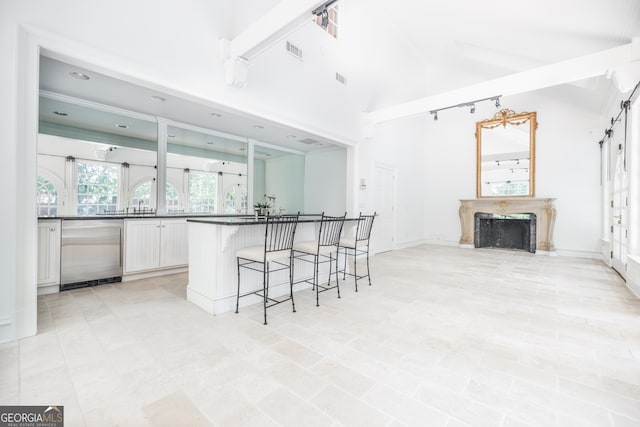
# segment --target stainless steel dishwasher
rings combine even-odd
[[[121,281],[123,272],[122,255],[123,219],[84,219],[82,220],[62,220],[61,250],[61,290],[71,289]]]

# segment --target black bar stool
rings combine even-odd
[[[291,300],[294,313],[296,311],[293,296],[293,245],[299,214],[294,215],[276,216],[266,216],[266,223],[264,244],[240,249],[236,252],[238,273],[238,288],[236,306],[236,313],[238,313],[240,298],[250,295],[255,295],[263,298],[264,316],[264,324],[267,325],[267,308]],[[268,296],[269,288],[269,277],[270,273],[289,269],[290,294],[287,298],[277,300]],[[241,268],[262,272],[263,278],[263,284],[262,289],[255,290],[244,294],[240,294],[240,274]],[[276,269],[270,269],[270,264],[276,264]]]
[[[374,211],[373,215],[363,215],[360,213],[357,224],[355,237],[344,237],[340,239],[339,247],[344,251],[345,260],[343,272],[343,279],[345,279],[347,274],[354,277],[355,285],[355,291],[358,292],[358,285],[357,281],[362,278],[367,277],[369,282],[369,286],[371,286],[371,281],[369,271],[369,257],[370,237],[372,228],[376,213]],[[357,265],[356,256],[366,254],[367,272],[365,275],[357,275]],[[347,268],[347,257],[348,253],[354,256],[354,268],[353,273],[346,272]]]
[[[338,246],[346,215],[338,217],[334,216],[327,216],[322,213],[317,240],[300,242],[294,244],[293,249],[295,253],[294,257],[303,261],[313,263],[314,265],[314,272],[313,279],[307,279],[295,283],[311,283],[316,292],[316,306],[319,306],[319,293],[336,288],[340,299],[340,294],[338,278]],[[319,284],[319,264],[329,262],[329,277],[326,286]],[[330,286],[334,251],[335,253],[336,273],[336,286]]]

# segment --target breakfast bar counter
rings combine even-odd
[[[241,248],[264,244],[265,226],[266,222],[264,217],[245,216],[241,217],[197,218],[188,219],[189,263],[189,282],[187,288],[187,300],[211,314],[219,314],[235,310],[238,277],[237,270],[236,252]],[[301,215],[296,230],[295,241],[308,241],[316,238],[321,215]],[[287,294],[289,290],[289,279],[287,271],[272,273],[269,289],[269,297],[276,297]],[[262,287],[262,274],[256,273],[243,275],[241,283],[241,293]],[[313,266],[308,263],[296,263],[294,269],[295,281],[313,277]],[[251,296],[240,300],[241,306],[254,304],[263,301],[258,296]],[[301,283],[294,287],[295,292],[311,287],[311,284]],[[320,278],[328,278],[328,264],[324,269],[320,269]],[[345,233],[349,227],[347,224],[356,225],[357,217],[345,224]]]

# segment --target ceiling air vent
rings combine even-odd
[[[335,79],[339,82],[345,85],[347,84],[347,80],[346,77],[337,72],[335,74]]]
[[[316,144],[319,142],[310,138],[306,138],[304,139],[298,141],[300,142],[309,145]]]
[[[303,57],[302,53],[302,49],[301,49],[295,45],[288,41],[286,43],[286,50],[292,55],[298,59],[302,61]]]

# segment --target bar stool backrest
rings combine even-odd
[[[361,212],[358,220],[356,234],[356,241],[368,241],[372,230],[373,222],[375,218],[376,213],[375,212],[371,215],[363,215]]]
[[[266,217],[265,243],[265,254],[269,252],[274,252],[292,249],[297,225],[299,217],[299,213],[295,215],[269,216]]]
[[[322,215],[319,232],[318,239],[319,246],[337,246],[339,243],[342,230],[346,216],[346,211],[344,216],[327,216],[323,213]]]

